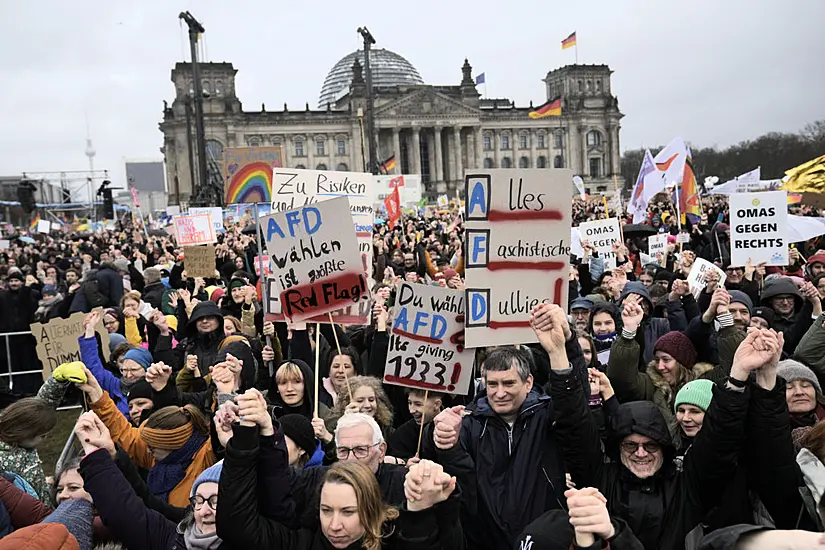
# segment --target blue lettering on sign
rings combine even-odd
[[[475,234],[471,236],[471,247],[472,263],[474,264],[478,263],[478,257],[487,250],[486,244],[487,238],[485,234]]]
[[[487,208],[486,187],[481,181],[477,181],[473,186],[471,193],[468,211],[470,216],[476,215],[486,217],[487,213]],[[477,213],[474,211],[477,206],[481,210]]]
[[[431,315],[427,312],[420,311],[416,313],[413,328],[413,334],[420,335],[423,331],[420,329],[426,329],[429,324],[430,338],[438,340],[441,340],[447,329],[447,323],[445,318],[440,315]],[[432,322],[429,321],[432,316]]]
[[[267,242],[271,241],[274,234],[276,234],[281,238],[286,238],[282,230],[279,226],[277,222],[274,218],[269,218],[267,224]]]
[[[401,308],[399,314],[395,317],[393,325],[393,329],[401,328],[404,332],[409,332],[408,327],[408,308]]]
[[[477,293],[472,295],[472,299],[470,311],[471,311],[471,322],[477,322],[486,318],[488,305],[484,295]]]

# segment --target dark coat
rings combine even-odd
[[[580,383],[571,374],[557,371],[551,375],[551,392],[557,411],[556,433],[559,444],[563,447],[568,470],[578,487],[597,487],[606,498],[610,515],[625,520],[647,549],[667,550],[684,548],[686,536],[718,502],[736,468],[736,458],[743,445],[749,395],[748,390],[738,392],[715,386],[713,399],[706,413],[703,425],[679,471],[673,461],[674,450],[667,425],[656,406],[646,401],[622,404],[612,419],[613,434],[606,451],[615,461],[606,463],[597,426],[589,411]],[[653,477],[643,480],[635,477],[619,460],[619,444],[631,432],[646,436],[661,444],[664,452],[663,466]]]
[[[80,472],[84,480],[84,489],[92,495],[97,509],[106,524],[120,540],[127,541],[130,547],[148,550],[171,550],[175,548],[182,550],[186,548],[183,533],[186,520],[180,524],[170,521],[160,513],[147,507],[136,494],[105,449],[100,449],[83,458],[80,468]],[[230,546],[225,542],[220,546],[221,550],[229,550]]]
[[[271,452],[264,469],[259,464],[260,452],[257,429],[235,426],[233,437],[228,444],[219,489],[219,505],[217,513],[217,533],[223,540],[239,548],[288,548],[296,550],[325,550],[331,547],[319,528],[293,529],[274,519],[290,513],[288,452],[282,434],[277,433],[271,440],[275,451]],[[400,516],[387,531],[388,535],[381,547],[388,550],[398,549],[419,550],[464,549],[463,536],[458,518],[458,498],[454,496],[441,504],[421,512],[409,512],[404,505],[400,509]],[[264,488],[259,482],[258,474],[265,471],[268,477]],[[279,502],[280,510],[270,508]],[[318,518],[318,507],[313,512]],[[357,542],[352,548],[361,548]]]
[[[165,284],[159,281],[145,286],[145,287],[142,293],[142,297],[143,301],[149,304],[154,308],[160,310],[161,308],[163,295],[166,290]]]
[[[220,345],[224,338],[223,316],[215,303],[207,300],[196,305],[186,325],[184,333],[186,337],[185,351],[180,362],[180,366],[185,366],[187,355],[196,355],[198,359],[198,366],[201,376],[204,377],[209,374],[209,367],[215,365]],[[197,328],[197,321],[205,317],[216,317],[220,319],[218,327],[210,333],[200,334]]]
[[[112,264],[104,263],[95,271],[91,271],[85,278],[96,278],[99,284],[100,291],[108,297],[109,301],[104,307],[114,307],[119,305],[124,293],[123,278],[119,271]],[[70,309],[71,313],[78,312],[88,313],[91,309],[86,300],[85,293],[81,290],[76,293]]]

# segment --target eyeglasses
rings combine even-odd
[[[210,497],[205,499],[200,495],[195,495],[189,499],[190,503],[196,511],[203,507],[204,503],[207,503],[210,508],[214,511],[217,509],[218,495],[216,494]]]
[[[772,299],[778,302],[794,302],[794,297],[790,295],[786,295],[784,296],[777,296]]]
[[[742,272],[744,271],[743,268],[739,267],[730,267],[726,269],[726,272],[730,273],[735,272]]]
[[[654,454],[660,451],[661,447],[658,443],[651,441],[646,442],[641,444],[635,441],[626,441],[621,443],[621,447],[623,451],[629,454],[635,454],[638,450],[640,446],[644,448],[645,452],[649,454]]]
[[[123,374],[134,374],[139,373],[144,371],[145,370],[141,367],[137,367],[131,368],[126,367],[128,368],[121,368],[119,369],[122,375]]]
[[[337,447],[337,458],[340,460],[345,460],[349,457],[350,453],[357,459],[364,459],[368,457],[371,449],[380,445],[380,442],[375,444],[367,446],[357,446],[352,448],[346,447]]]

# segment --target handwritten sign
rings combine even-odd
[[[30,325],[31,331],[37,342],[36,352],[43,367],[43,377],[44,381],[50,377],[55,368],[64,363],[81,360],[78,338],[83,336],[85,332],[83,324],[86,314],[78,312],[65,319],[53,319],[46,323],[34,323]],[[101,318],[95,329],[101,340],[105,360],[109,361],[109,334],[105,329]]]
[[[267,248],[273,267],[273,274],[281,289],[280,298],[283,314],[292,322],[304,321],[318,315],[322,315],[370,299],[369,287],[358,250],[358,245],[349,216],[350,206],[346,197],[339,197],[312,205],[271,215],[261,219]]]
[[[39,220],[37,226],[37,231],[38,233],[47,234],[50,232],[51,227],[51,223],[47,220]]]
[[[663,234],[652,235],[648,237],[648,253],[650,256],[655,258],[658,253],[664,254],[666,252],[667,244],[667,234]]]
[[[196,215],[182,215],[173,218],[177,242],[180,247],[204,244],[211,244],[216,242],[216,237],[213,223],[210,214],[198,214]]]
[[[193,278],[197,277],[210,278],[214,278],[216,269],[215,245],[207,245],[205,246],[183,247],[184,260],[184,264],[187,277]]]
[[[393,310],[393,324],[387,356],[384,378],[386,383],[453,394],[464,394],[469,390],[475,351],[464,348],[464,296],[461,291],[402,282],[399,286]]]
[[[223,219],[223,210],[219,207],[189,207],[189,215],[210,214],[214,229],[216,233],[220,232],[224,230]]]
[[[545,170],[500,169],[465,175],[465,228],[466,310],[465,332],[468,347],[535,342],[536,338],[529,321],[531,308],[543,302],[552,302],[566,308],[571,231],[571,201],[569,196],[552,190],[567,189],[573,172],[565,169]]]
[[[787,191],[773,191],[756,193],[740,193],[730,195],[730,224],[731,266],[744,266],[749,260],[754,265],[764,263],[769,266],[781,266],[788,265],[788,234]]]
[[[395,188],[399,188],[399,194],[403,205],[409,207],[415,207],[422,199],[421,175],[414,175],[406,174],[404,175],[386,175],[374,176],[376,197],[377,200],[382,200],[392,193]]]
[[[590,242],[594,249],[604,261],[604,269],[611,270],[616,268],[617,260],[616,255],[613,250],[613,243],[621,243],[621,234],[619,228],[619,222],[617,218],[609,218],[594,221],[581,223],[579,229],[582,241],[586,240]]]
[[[229,147],[224,149],[223,168],[225,196],[225,204],[268,202],[272,200],[273,170],[283,166],[283,153],[280,146],[271,146],[259,147]]]
[[[726,280],[726,273],[714,264],[702,258],[696,258],[687,278],[692,294],[697,299],[708,283],[707,277],[710,272],[715,272],[719,277],[718,283],[721,288]]]
[[[10,241],[8,240],[0,240],[0,250],[8,250],[10,247]]]

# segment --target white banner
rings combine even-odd
[[[692,293],[697,300],[700,294],[707,285],[707,276],[709,272],[716,272],[719,277],[718,285],[723,288],[726,277],[726,273],[714,264],[702,258],[696,258],[687,279]]]
[[[588,241],[599,254],[599,258],[603,258],[605,270],[611,270],[616,268],[617,264],[617,259],[613,249],[613,244],[621,241],[618,218],[609,218],[605,219],[581,223],[579,229],[582,241]]]
[[[465,177],[466,309],[465,333],[468,347],[476,347],[536,342],[536,337],[530,325],[530,310],[539,303],[550,302],[567,307],[572,202],[569,195],[551,191],[555,189],[569,189],[572,173],[570,169],[538,170],[498,169],[470,173]]]
[[[656,235],[652,235],[648,237],[648,253],[651,257],[656,258],[657,253],[665,253],[667,246],[667,234],[661,233]]]
[[[216,233],[224,230],[223,219],[223,210],[219,207],[189,207],[189,215],[210,214],[213,225]]]
[[[438,287],[403,282],[398,286],[393,312],[393,325],[386,360],[384,382],[407,387],[453,394],[466,394],[473,375],[474,350],[464,348],[464,292]]]
[[[349,215],[350,206],[346,197],[338,197],[333,199],[264,217],[260,220],[273,270],[273,276],[280,288],[280,304],[286,318],[293,322],[302,321],[370,300],[369,287],[358,250],[358,245]]]
[[[772,191],[757,193],[741,193],[730,195],[730,220],[731,266],[744,266],[749,260],[754,266],[764,262],[767,266],[783,266],[788,264],[787,191]]]
[[[399,194],[402,204],[407,207],[412,207],[418,204],[422,198],[421,175],[405,174],[407,175],[386,175],[374,176],[375,184],[376,199],[380,201],[390,195],[396,186],[399,188]]]
[[[213,223],[210,214],[199,214],[195,215],[185,215],[175,216],[173,220],[177,242],[180,247],[215,243],[217,240]]]

